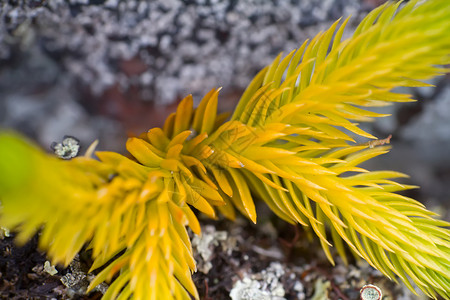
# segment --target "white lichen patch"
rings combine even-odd
[[[231,300],[258,300],[256,299],[266,300],[273,299],[268,291],[264,291],[261,289],[261,285],[259,281],[251,279],[247,277],[243,279],[238,281],[237,281],[230,293]]]
[[[62,276],[60,280],[67,288],[66,293],[72,298],[76,296],[76,295],[80,295],[85,294],[87,288],[89,284],[88,278],[88,274],[82,270],[80,259],[77,254],[72,261],[69,266],[71,270],[66,275]]]
[[[297,299],[300,300],[304,300],[306,297],[303,284],[302,285],[301,281],[297,280],[294,285],[293,288],[293,289],[297,294]],[[291,275],[294,275],[293,277],[295,277],[296,276],[294,274]],[[295,278],[291,278],[293,279]]]
[[[202,234],[197,236],[196,234],[192,240],[192,244],[194,251],[198,253],[202,259],[198,261],[197,269],[206,275],[212,267],[211,261],[215,247],[222,246],[222,251],[226,252],[229,256],[236,246],[236,239],[232,237],[229,237],[227,231],[218,231],[212,226],[207,225],[202,231]]]
[[[79,142],[76,138],[69,136],[65,136],[62,142],[60,143],[53,143],[51,146],[55,153],[55,155],[63,159],[69,159],[73,158],[77,156],[80,148]]]
[[[280,279],[285,274],[284,267],[279,263],[273,263],[267,268],[259,273],[251,274],[246,274],[243,279],[236,281],[230,293],[231,300],[283,300],[285,295],[285,291]]]
[[[361,300],[378,300],[382,299],[382,292],[380,288],[374,285],[370,284],[363,286],[360,291]]]
[[[60,280],[65,286],[69,288],[73,288],[78,285],[79,285],[81,281],[83,281],[86,277],[86,275],[80,272],[78,273],[67,273],[66,275],[62,276]]]

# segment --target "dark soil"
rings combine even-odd
[[[405,290],[386,279],[366,264],[359,264],[350,256],[350,265],[346,267],[338,257],[336,260],[337,264],[334,268],[324,256],[317,239],[309,240],[308,232],[299,227],[288,224],[271,217],[261,222],[257,226],[246,220],[240,219],[235,223],[225,220],[214,222],[210,220],[202,220],[203,228],[211,224],[218,231],[226,231],[229,239],[235,239],[235,247],[230,251],[225,251],[221,245],[212,246],[214,252],[209,260],[213,266],[206,275],[199,271],[192,275],[202,300],[230,299],[230,292],[236,281],[260,272],[266,269],[274,262],[281,265],[285,273],[278,279],[285,291],[284,298],[288,300],[301,299],[311,299],[317,288],[317,280],[331,283],[327,290],[329,299],[355,300],[359,299],[359,290],[365,284],[374,283],[381,287],[389,299],[394,299]],[[0,299],[62,299],[93,300],[102,297],[99,291],[83,295],[83,287],[67,287],[62,283],[61,278],[74,270],[73,266],[66,268],[57,267],[58,273],[53,276],[44,271],[43,266],[48,258],[37,247],[38,235],[21,248],[14,244],[13,237],[6,237],[0,240]],[[81,264],[89,264],[90,261],[85,252],[80,254]],[[199,266],[205,263],[197,252],[196,259]],[[303,287],[299,292],[295,287],[299,284]],[[88,265],[82,269],[87,271]],[[264,214],[260,214],[262,220]]]

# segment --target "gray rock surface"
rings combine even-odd
[[[177,97],[190,93],[201,95],[213,87],[223,86],[228,90],[244,88],[255,73],[270,62],[280,51],[290,51],[296,48],[306,39],[342,15],[361,14],[361,5],[359,0],[310,0],[304,1],[272,0],[268,1],[202,0],[183,1],[179,0],[140,1],[130,0],[73,0],[69,1],[57,0],[48,1],[19,0],[15,1],[3,1],[0,7],[0,60],[9,60],[35,46],[48,56],[60,63],[66,75],[88,86],[97,96],[116,83],[124,90],[134,86],[139,87],[142,99],[150,100],[160,104],[173,102]]]

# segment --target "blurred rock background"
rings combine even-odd
[[[340,17],[354,15],[346,32],[347,36],[366,13],[385,1],[381,0],[166,0],[152,1],[117,0],[5,0],[0,3],[0,126],[20,131],[35,140],[48,150],[52,141],[60,141],[65,134],[79,138],[84,149],[95,139],[100,139],[100,149],[123,151],[126,137],[155,126],[161,126],[166,116],[175,109],[178,101],[191,92],[197,102],[211,88],[223,86],[220,102],[221,110],[232,110],[242,91],[257,71],[269,63],[281,51],[289,52]],[[382,139],[392,133],[393,152],[371,162],[369,167],[375,169],[389,168],[405,172],[412,176],[411,183],[423,186],[413,195],[423,201],[448,205],[450,176],[450,96],[449,76],[432,81],[438,88],[422,88],[408,90],[419,102],[386,108],[393,116],[369,125],[371,132]]]

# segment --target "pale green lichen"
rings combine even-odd
[[[321,300],[328,299],[328,293],[330,286],[331,285],[329,281],[318,278],[315,283],[315,290],[311,300]]]
[[[4,227],[0,227],[0,239],[2,239],[6,237],[10,237],[10,232],[8,228]]]
[[[48,261],[45,261],[44,266],[44,271],[49,274],[53,276],[54,275],[58,273],[58,272],[55,267],[56,266],[50,265],[52,264]]]

